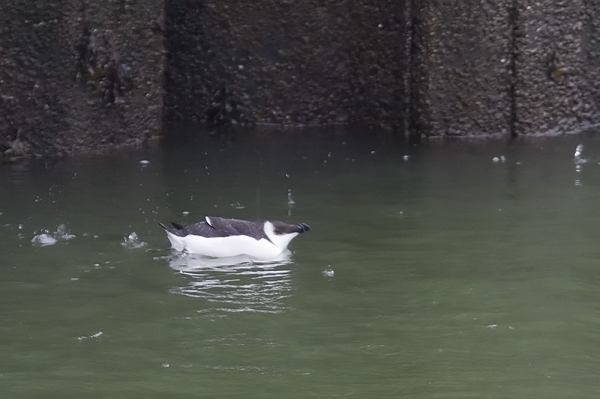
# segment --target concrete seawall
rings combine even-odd
[[[589,0],[535,2],[531,0],[466,0],[458,3],[450,0],[306,0],[234,1],[116,0],[107,2],[66,0],[44,3],[19,0],[0,6],[0,149],[7,159],[21,154],[37,156],[109,151],[124,146],[140,144],[160,135],[164,121],[200,121],[209,125],[232,124],[337,125],[350,124],[390,129],[415,137],[482,135],[513,136],[572,132],[600,124],[600,3]]]

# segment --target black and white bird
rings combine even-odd
[[[205,217],[204,221],[187,225],[171,222],[172,227],[159,223],[165,231],[173,249],[179,251],[217,258],[245,255],[257,260],[267,260],[274,259],[285,251],[290,241],[298,235],[309,230],[309,226],[305,223],[289,224],[279,221],[265,221],[255,222],[243,220],[217,217]]]

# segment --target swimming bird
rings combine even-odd
[[[284,252],[292,239],[311,228],[305,223],[289,224],[279,221],[261,221],[257,222],[235,219],[208,216],[201,222],[186,225],[179,223],[171,222],[171,226],[167,226],[159,222],[160,226],[164,229],[174,250],[217,258],[245,255],[257,260],[267,260],[275,258]]]

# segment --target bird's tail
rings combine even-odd
[[[174,234],[175,229],[167,226],[164,224],[160,222],[157,223],[164,229],[171,244],[172,248],[178,251],[183,251],[185,248],[185,242],[184,238]]]

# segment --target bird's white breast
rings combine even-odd
[[[242,235],[223,237],[212,237],[210,238],[192,235],[189,235],[182,238],[184,246],[183,250],[187,252],[212,257],[229,257],[241,255],[247,255],[253,258],[261,260],[271,259],[280,255],[283,249],[279,248],[266,239],[257,240],[251,237]]]

